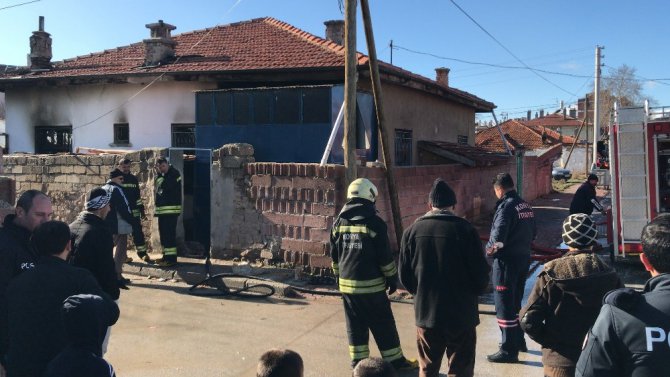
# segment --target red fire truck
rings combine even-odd
[[[649,221],[661,213],[670,212],[670,107],[650,108],[647,102],[644,107],[635,107],[615,108],[614,122],[610,129],[610,144],[609,148],[610,162],[612,209],[611,214],[608,218],[608,242],[613,248],[613,254],[616,259],[625,259],[637,256],[641,251],[640,237],[642,229]]]

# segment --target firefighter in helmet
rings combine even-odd
[[[383,359],[389,362],[397,369],[413,369],[419,367],[416,359],[406,359],[402,351],[394,318],[386,291],[393,293],[397,286],[397,270],[389,243],[386,223],[376,214],[375,203],[378,193],[377,189],[368,179],[360,178],[355,180],[348,186],[347,201],[334,223],[330,237],[330,241],[333,271],[338,279],[339,289],[342,294],[346,320],[349,344],[349,351],[353,367],[361,360],[369,357],[369,330],[373,334]]]

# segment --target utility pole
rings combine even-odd
[[[345,0],[345,80],[344,101],[345,105],[344,112],[344,159],[346,187],[357,178],[356,155],[356,105],[357,73],[356,27],[356,16],[357,0]]]
[[[598,160],[597,149],[597,143],[599,139],[600,127],[600,106],[599,99],[601,71],[601,51],[605,47],[596,46],[595,55],[595,72],[594,95],[594,103],[593,134],[593,160],[592,158],[593,169],[595,169]]]
[[[381,83],[374,39],[371,17],[369,9],[368,0],[361,0],[362,17],[364,23],[370,69],[375,107],[378,123],[379,134],[386,173],[386,178],[388,187],[395,233],[398,249],[400,248],[403,231],[402,219],[399,204],[397,188],[392,173],[390,151],[388,145],[388,134],[386,128],[387,127],[384,114],[382,96]]]
[[[390,40],[389,49],[390,47],[390,64],[393,64],[393,40]]]

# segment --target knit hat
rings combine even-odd
[[[88,192],[86,200],[87,200],[85,207],[88,210],[96,210],[104,207],[110,202],[111,198],[111,193],[104,189],[99,187],[93,189]]]
[[[113,179],[120,176],[123,176],[123,173],[118,169],[113,169],[109,174],[109,179]]]
[[[429,200],[432,207],[437,208],[444,208],[453,206],[457,203],[456,196],[454,192],[445,181],[439,178],[434,181],[429,196]]]
[[[567,217],[563,223],[563,229],[562,238],[565,244],[571,247],[578,248],[589,246],[595,243],[597,238],[598,232],[590,216],[582,213],[576,213]]]

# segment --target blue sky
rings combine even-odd
[[[595,45],[604,46],[603,75],[624,64],[635,68],[647,97],[654,98],[659,105],[670,105],[670,50],[667,37],[667,19],[670,12],[670,0],[626,0],[553,1],[539,0],[453,0],[491,35],[483,31],[449,0],[369,0],[379,59],[389,61],[393,52],[393,64],[433,79],[436,67],[450,67],[450,85],[495,103],[497,116],[520,117],[528,111],[556,110],[561,100],[570,105],[593,88]],[[201,0],[179,1],[118,0],[108,1],[76,0],[42,0],[14,7],[31,0],[0,0],[0,64],[24,65],[29,48],[28,38],[37,27],[39,15],[45,16],[45,30],[52,35],[54,61],[137,42],[149,35],[144,25],[161,19],[176,26],[175,34],[269,15],[316,35],[324,36],[324,20],[343,19],[338,0]],[[523,65],[560,74],[540,73],[541,77],[526,69],[502,68],[466,63],[461,61],[519,67]],[[367,52],[359,10],[358,51]],[[391,39],[396,49],[389,49]],[[667,79],[654,82],[648,79]]]

